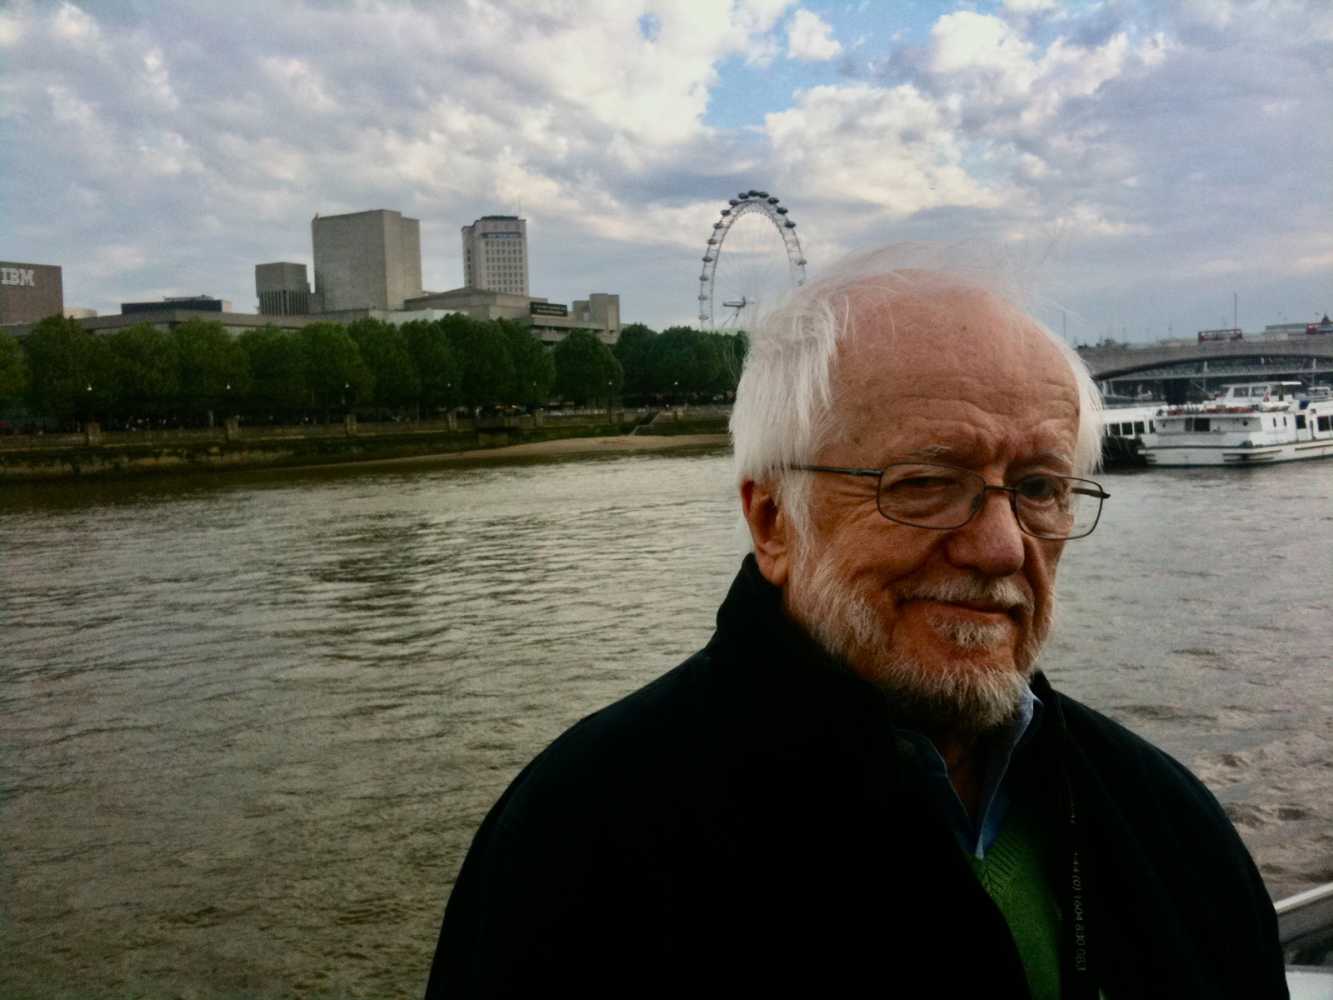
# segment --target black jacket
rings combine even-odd
[[[482,823],[448,903],[427,996],[515,996],[565,988],[577,995],[758,995],[1027,996],[1024,974],[1007,925],[917,787],[918,769],[901,759],[887,703],[874,688],[827,660],[781,612],[780,592],[765,582],[750,558],[718,613],[718,630],[705,649],[653,683],[574,725],[522,771]],[[1246,850],[1212,795],[1181,765],[1109,719],[1053,691],[1039,674],[1033,686],[1049,710],[1014,771],[1015,788],[1047,816],[1051,885],[1058,886],[1066,931],[1064,996],[1084,994],[1092,981],[1110,997],[1286,997],[1273,905]]]

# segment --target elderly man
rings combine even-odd
[[[517,777],[478,831],[447,908],[427,995],[618,994],[949,996],[1265,997],[1286,995],[1272,907],[1254,865],[1212,795],[1177,762],[1104,717],[1054,691],[1034,663],[1053,622],[1055,572],[1066,542],[1092,532],[1107,494],[1086,477],[1099,457],[1098,397],[1077,357],[1004,297],[972,281],[932,271],[877,272],[862,265],[802,290],[756,332],[731,420],[741,502],[752,545],[705,648],[662,678],[572,727]]]

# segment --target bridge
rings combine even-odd
[[[1105,391],[1134,396],[1145,390],[1173,402],[1183,402],[1191,392],[1200,396],[1226,382],[1298,379],[1308,384],[1318,381],[1333,382],[1333,335],[1308,335],[1281,339],[1253,339],[1190,343],[1098,346],[1079,348],[1079,353]]]

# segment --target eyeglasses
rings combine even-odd
[[[855,468],[796,464],[790,469],[877,478],[877,509],[888,520],[904,525],[939,530],[954,530],[970,522],[982,508],[988,492],[1006,492],[1020,529],[1031,536],[1051,540],[1066,540],[1088,536],[1097,526],[1104,500],[1111,496],[1092,480],[1043,473],[1026,476],[1011,486],[989,484],[979,473],[950,466],[927,464],[892,464],[880,469]]]

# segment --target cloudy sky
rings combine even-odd
[[[1324,0],[1145,0],[973,2],[725,0],[441,0],[431,3],[234,0],[0,0],[0,259],[63,264],[66,304],[116,312],[119,301],[207,292],[254,311],[253,265],[273,260],[311,261],[311,216],[389,207],[421,219],[424,285],[437,291],[462,285],[459,227],[484,213],[520,213],[529,220],[532,293],[565,302],[594,290],[620,293],[623,317],[657,326],[693,320],[703,245],[728,195],[766,188],[791,208],[812,274],[845,253],[906,240],[978,244],[1039,276],[1047,320],[1076,339],[1160,337],[1230,324],[1235,293],[1242,327],[1309,319],[1333,306],[1333,5]],[[757,262],[782,275],[780,240],[759,217],[737,223],[734,259],[719,262],[719,282]]]

